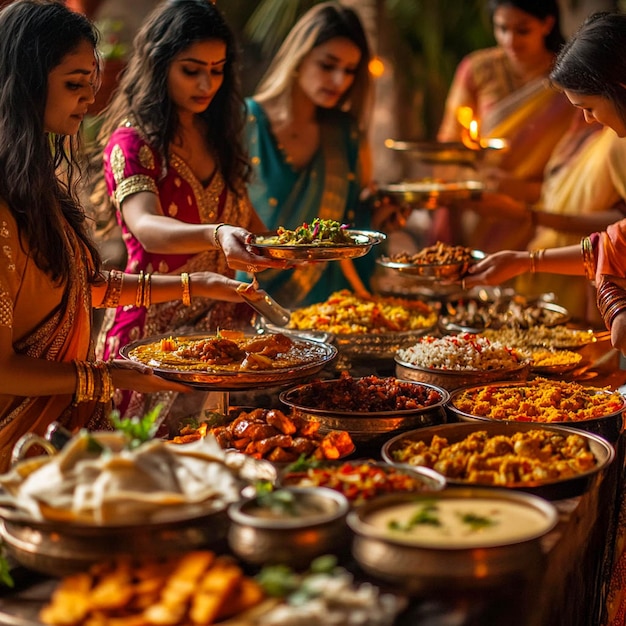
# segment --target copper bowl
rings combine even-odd
[[[492,423],[505,423],[509,422],[513,424],[531,423],[535,425],[563,426],[592,433],[600,436],[612,443],[617,442],[624,428],[623,416],[626,409],[626,398],[623,399],[622,406],[617,410],[597,418],[577,421],[552,421],[548,422],[528,417],[529,422],[522,422],[517,420],[495,419],[466,412],[458,408],[455,403],[461,393],[480,389],[486,385],[479,384],[455,390],[450,395],[446,408],[451,421],[478,422],[484,425]],[[504,381],[496,384],[500,387],[509,387],[522,386],[523,382]],[[596,393],[610,394],[610,391],[601,390]]]
[[[357,563],[369,574],[410,593],[422,593],[434,590],[448,590],[452,588],[478,588],[492,585],[508,577],[524,576],[532,579],[539,575],[542,562],[541,538],[553,529],[558,520],[557,510],[552,504],[533,495],[504,490],[473,488],[449,488],[436,494],[396,494],[375,499],[357,508],[348,515],[347,522],[354,533],[352,552]],[[490,500],[497,507],[510,505],[534,518],[536,528],[517,533],[508,540],[491,541],[479,533],[470,545],[455,547],[443,541],[435,542],[417,537],[407,538],[371,522],[376,515],[402,507],[422,504],[436,507],[439,501],[461,500],[467,509],[471,510],[472,502]]]
[[[256,514],[262,507],[261,501],[257,496],[231,504],[228,509],[230,524],[228,532],[228,542],[231,549],[242,560],[256,565],[273,564],[285,564],[295,567],[305,567],[316,557],[336,550],[345,542],[346,536],[345,518],[349,508],[348,500],[337,491],[320,487],[316,488],[287,487],[282,490],[293,496],[296,503],[317,508],[316,515],[304,516],[284,514],[267,517]]]
[[[344,411],[340,406],[331,410],[317,408],[301,400],[302,395],[319,386],[320,391],[323,395],[325,389],[329,390],[340,381],[334,380],[326,380],[296,386],[280,393],[279,398],[284,404],[292,408],[293,414],[308,420],[318,422],[322,431],[335,430],[343,430],[348,432],[355,444],[371,443],[383,440],[393,432],[399,432],[441,423],[445,420],[445,405],[449,399],[449,394],[446,390],[431,384],[409,381],[402,381],[422,388],[426,388],[439,394],[439,401],[429,406],[417,409],[380,411]]]
[[[434,436],[443,437],[451,444],[461,441],[473,433],[479,431],[486,431],[488,436],[510,436],[517,432],[524,432],[541,429],[564,435],[576,434],[584,437],[596,459],[596,465],[590,470],[569,478],[550,479],[507,486],[496,486],[474,483],[457,478],[446,477],[447,486],[463,487],[474,486],[500,489],[505,488],[528,493],[552,500],[576,497],[587,491],[592,484],[611,463],[615,457],[614,447],[602,437],[572,428],[534,423],[508,422],[490,422],[467,422],[448,424],[416,430],[401,434],[387,441],[382,447],[381,456],[387,463],[398,464],[395,453],[405,446],[407,442],[423,442],[429,445]],[[399,465],[405,466],[406,461]]]
[[[225,504],[216,509],[162,522],[131,525],[102,526],[56,521],[37,521],[16,512],[4,509],[0,511],[0,535],[9,555],[26,568],[52,576],[61,576],[85,570],[91,564],[120,555],[141,555],[157,557],[208,546],[217,549],[226,536],[228,521]]]

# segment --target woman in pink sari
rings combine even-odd
[[[104,153],[104,173],[107,191],[113,202],[127,250],[127,271],[156,274],[176,274],[207,269],[232,278],[237,269],[253,272],[268,266],[282,268],[285,264],[253,255],[245,249],[249,232],[266,230],[249,201],[246,186],[250,169],[239,138],[245,121],[244,105],[238,91],[234,36],[215,5],[208,0],[172,0],[155,8],[135,38],[132,55],[113,100],[105,112],[100,138]],[[210,330],[248,326],[252,312],[244,303],[236,306],[199,299],[188,308],[181,301],[140,307],[126,307],[107,311],[97,348],[104,359],[116,355],[124,344],[149,336],[183,330]],[[127,394],[115,400],[120,411],[137,412],[146,400],[138,395],[131,399]]]
[[[155,276],[151,282],[137,275],[101,271],[99,255],[91,239],[85,215],[76,198],[76,136],[89,106],[94,100],[94,85],[98,80],[97,32],[84,16],[70,11],[59,2],[40,0],[17,0],[0,13],[0,472],[8,468],[14,443],[29,431],[43,436],[48,425],[56,420],[69,429],[109,427],[106,419],[114,388],[133,389],[145,392],[186,391],[186,387],[154,376],[150,369],[123,361],[95,362],[91,340],[91,306],[127,306],[139,299],[159,302],[195,296],[241,301],[236,292],[239,282],[207,271],[186,276]]]

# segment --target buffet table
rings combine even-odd
[[[433,590],[423,596],[412,597],[406,609],[396,620],[397,626],[480,626],[505,624],[511,626],[598,626],[602,621],[613,555],[612,548],[617,516],[617,494],[621,494],[624,482],[623,470],[626,444],[623,434],[616,445],[617,457],[606,471],[596,476],[592,485],[582,496],[555,502],[560,514],[560,523],[543,541],[544,561],[536,571],[528,572],[522,577],[499,580],[497,585],[468,590],[456,588],[454,582],[445,588]],[[13,571],[17,587],[13,590],[3,587],[0,591],[0,623],[10,626],[38,626],[37,615],[39,610],[49,599],[56,581],[18,567]],[[608,341],[587,345],[583,350],[589,364],[586,370],[577,372],[580,382],[588,381],[590,385],[617,388],[626,383],[626,371],[619,369],[619,358]],[[359,364],[355,366],[355,375],[373,374],[392,375],[388,364],[379,364],[375,367]],[[340,557],[341,563],[354,573],[357,579],[367,579],[345,551]],[[357,449],[353,457],[374,456],[375,450]]]

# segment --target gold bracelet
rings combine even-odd
[[[590,236],[581,238],[581,249],[584,271],[588,280],[594,280],[595,276],[595,261],[593,247]]]
[[[114,394],[115,389],[113,384],[111,372],[109,364],[99,360],[95,365],[100,376],[100,387],[96,396],[97,401],[101,403],[105,403],[110,401]]]
[[[73,404],[76,405],[86,401],[86,380],[84,367],[83,362],[78,360],[79,359],[74,359],[73,361],[76,371],[77,378],[74,396]]]
[[[143,278],[143,283],[142,306],[146,308],[150,307],[151,301],[151,273],[146,273]]]
[[[135,304],[136,307],[140,307],[143,305],[144,295],[144,272],[140,270],[138,277],[136,297]]]
[[[186,272],[181,273],[182,295],[182,301],[183,305],[189,307],[191,304],[190,281],[189,274]]]
[[[530,258],[529,256],[530,264],[530,273],[535,274],[537,271],[537,264],[543,255],[545,249],[538,249],[530,252]]]
[[[220,223],[215,226],[213,234],[215,248],[223,252],[223,248],[219,240],[218,236],[218,232],[220,228],[227,225],[226,223]]]
[[[123,284],[124,273],[119,270],[111,269],[108,274],[107,287],[101,306],[103,308],[114,308],[118,306]]]

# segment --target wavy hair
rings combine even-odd
[[[96,48],[99,34],[84,15],[70,11],[60,2],[45,0],[18,0],[0,11],[0,196],[7,204],[17,223],[21,237],[27,242],[36,265],[50,276],[55,283],[61,284],[69,279],[71,251],[66,245],[64,217],[91,253],[96,268],[89,280],[96,281],[99,272],[100,257],[91,239],[84,212],[78,200],[77,186],[80,176],[78,157],[78,138],[45,133],[44,125],[49,73],[84,41]]]
[[[348,112],[354,117],[362,130],[367,126],[367,119],[371,105],[371,81],[368,68],[371,56],[369,44],[361,22],[355,11],[336,2],[332,1],[317,4],[303,15],[292,29],[279,49],[255,91],[254,99],[261,103],[272,100],[280,103],[284,118],[289,120],[291,109],[291,93],[299,65],[310,51],[330,40],[339,37],[347,38],[359,48],[361,56],[353,82],[338,104],[338,108]]]
[[[583,95],[604,97],[612,102],[622,119],[626,124],[626,57],[623,53],[626,49],[626,14],[602,12],[592,15],[586,19],[577,32],[567,43],[558,56],[549,78],[557,88]]]
[[[540,20],[544,20],[548,17],[554,17],[554,24],[551,30],[544,39],[546,49],[557,54],[565,43],[565,39],[562,33],[560,19],[560,10],[557,0],[489,0],[488,8],[492,18],[497,8],[504,6],[508,6],[516,8]]]
[[[125,118],[130,117],[136,123],[150,145],[161,154],[167,163],[169,156],[169,148],[179,129],[179,121],[176,108],[169,96],[168,85],[168,72],[174,58],[193,44],[209,40],[220,40],[226,44],[226,60],[222,85],[208,108],[198,115],[207,122],[206,143],[213,148],[218,158],[220,170],[228,187],[237,194],[241,181],[246,182],[250,175],[250,167],[242,142],[242,134],[245,121],[245,110],[236,68],[238,56],[234,35],[216,6],[208,0],[168,0],[159,5],[148,17],[134,39],[133,52],[112,100],[103,113],[103,124],[98,137],[98,148],[102,150],[114,130]]]

